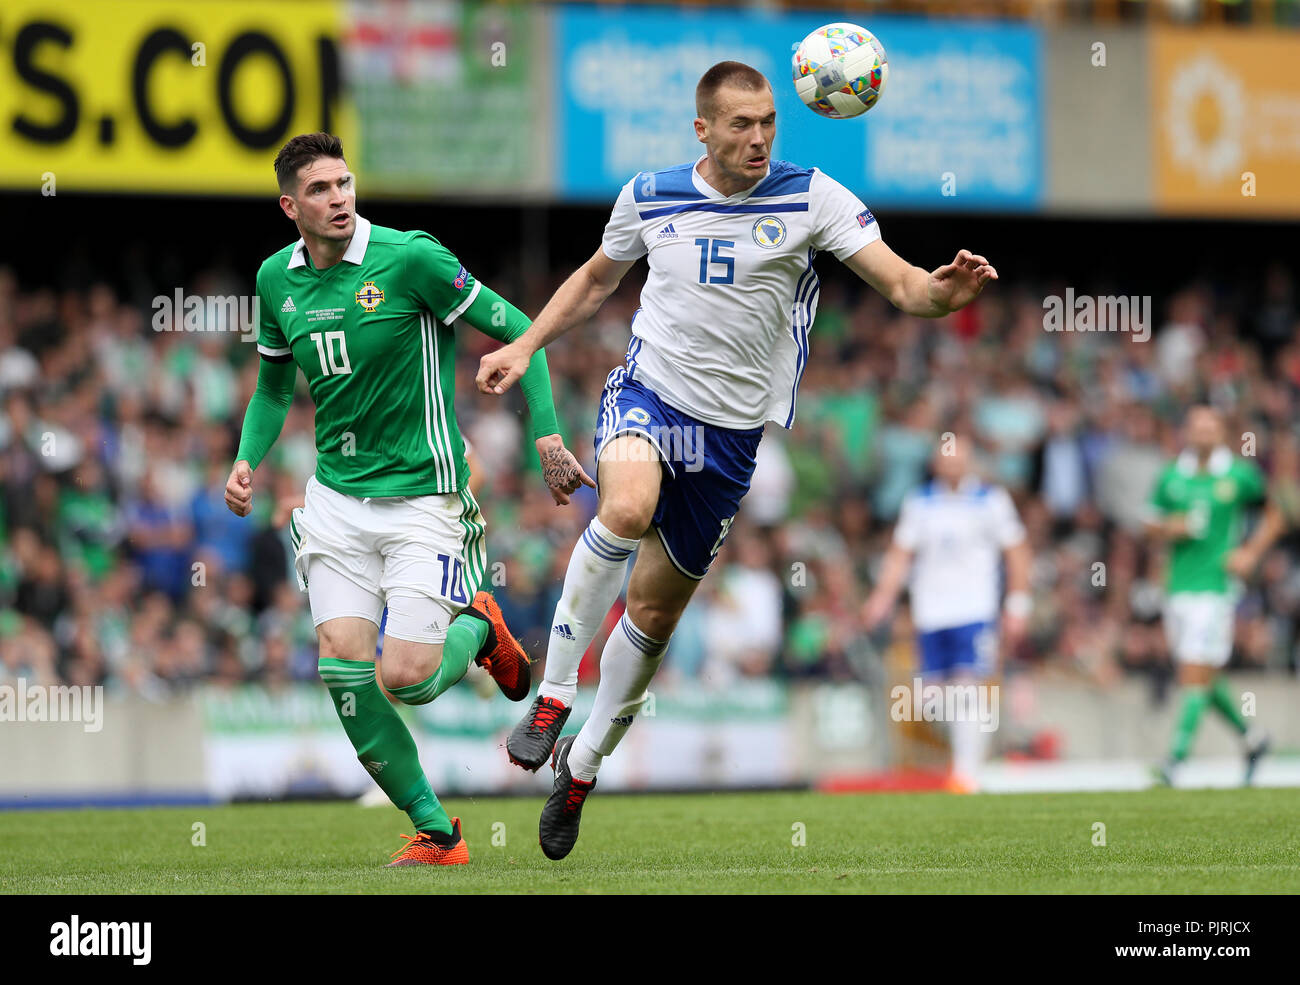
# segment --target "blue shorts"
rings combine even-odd
[[[979,678],[990,678],[996,670],[997,626],[992,622],[978,622],[965,625],[918,633],[922,675],[945,676],[958,671],[966,671]]]
[[[703,578],[727,535],[742,498],[748,491],[763,427],[740,431],[707,424],[665,403],[650,389],[629,377],[624,366],[610,372],[601,400],[595,440],[597,460],[606,442],[619,435],[631,433],[645,437],[658,451],[664,475],[652,523],[672,563],[683,575],[696,580]]]

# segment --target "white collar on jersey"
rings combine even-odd
[[[978,475],[972,472],[968,472],[961,477],[955,487],[950,487],[942,481],[936,478],[935,483],[938,490],[945,493],[952,494],[965,495],[973,493],[981,487],[982,483]]]
[[[751,186],[731,196],[724,196],[701,176],[698,169],[700,164],[707,158],[707,153],[700,156],[692,167],[692,180],[695,188],[708,198],[718,200],[744,200],[770,175],[770,161],[762,177]]]
[[[358,215],[356,219],[356,228],[342,259],[357,266],[363,262],[371,231],[371,222]],[[306,265],[306,258],[305,241],[300,238],[294,245],[288,265],[288,269],[292,269]]]
[[[1232,453],[1227,446],[1219,446],[1212,451],[1207,463],[1207,471],[1212,475],[1219,476],[1228,472],[1232,463]],[[1192,449],[1186,449],[1179,454],[1176,462],[1176,466],[1181,475],[1192,476],[1198,473],[1198,462],[1196,454]]]

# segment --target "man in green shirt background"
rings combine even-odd
[[[417,830],[392,865],[465,863],[469,857],[457,818],[449,818],[427,781],[412,736],[376,681],[375,650],[381,613],[388,611],[382,658],[383,686],[408,705],[431,702],[463,677],[471,659],[484,666],[511,700],[526,698],[531,682],[527,656],[511,634],[492,595],[478,589],[486,563],[483,520],[467,485],[468,469],[454,407],[454,325],[460,320],[504,343],[521,336],[531,322],[523,313],[474,279],[456,257],[427,233],[374,226],[355,212],[355,183],[337,137],[321,133],[294,137],[275,158],[281,206],[302,237],[264,261],[257,275],[260,369],[225,492],[228,508],[243,517],[251,510],[252,475],[281,431],[301,368],[315,406],[316,469],[290,525],[299,582],[308,594],[320,646],[319,670],[359,759],[393,803],[408,814]],[[538,352],[521,382],[546,480],[557,503],[567,503],[580,484],[594,485],[558,435],[545,356]]]
[[[1234,455],[1224,442],[1225,428],[1217,409],[1203,405],[1190,408],[1185,423],[1185,450],[1162,471],[1151,494],[1148,533],[1169,543],[1166,579],[1165,629],[1183,691],[1183,702],[1168,763],[1159,769],[1159,779],[1172,785],[1174,771],[1190,751],[1204,709],[1212,705],[1244,738],[1246,746],[1246,784],[1251,781],[1256,765],[1268,746],[1268,736],[1257,727],[1249,726],[1221,671],[1230,658],[1233,642],[1234,612],[1240,588],[1227,567],[1228,556],[1240,538],[1245,509],[1264,500],[1267,484],[1258,466]]]

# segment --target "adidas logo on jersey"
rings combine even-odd
[[[281,313],[296,312],[296,308],[292,300],[291,296],[287,296],[281,309],[280,308]]]
[[[676,232],[672,223],[670,223],[658,234],[657,239],[679,238]]]
[[[553,627],[553,634],[571,641],[576,640],[576,636],[572,632],[568,624],[558,624]]]

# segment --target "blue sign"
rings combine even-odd
[[[1035,209],[1044,194],[1040,32],[1032,26],[858,14],[886,47],[890,74],[879,103],[866,114],[849,120],[826,120],[805,107],[793,91],[790,56],[800,40],[816,28],[845,15],[643,8],[614,10],[585,6],[567,6],[556,9],[554,31],[557,179],[559,194],[568,199],[609,202],[634,174],[695,160],[705,150],[694,134],[694,90],[700,76],[715,62],[734,59],[755,67],[772,81],[777,111],[775,158],[819,168],[854,191],[868,204],[939,209]]]

